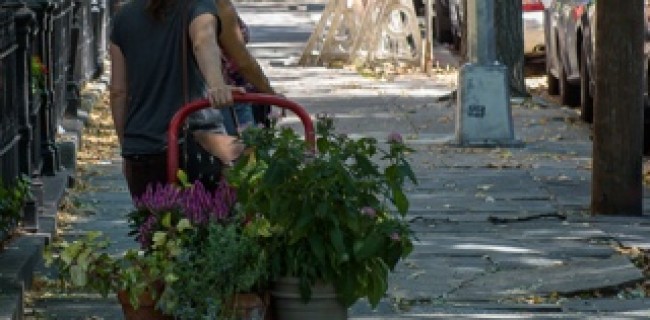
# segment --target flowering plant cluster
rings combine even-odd
[[[199,180],[191,185],[187,183],[183,174],[181,172],[181,180],[185,187],[181,187],[173,184],[165,184],[149,185],[145,193],[134,201],[136,209],[129,214],[129,219],[131,223],[131,230],[130,235],[135,237],[144,249],[151,246],[153,234],[157,231],[164,230],[164,223],[174,225],[185,217],[193,226],[206,228],[209,222],[222,222],[232,217],[236,196],[234,190],[222,181],[214,191],[207,190]]]
[[[136,209],[129,214],[131,225],[131,233],[148,254],[155,254],[161,242],[177,241],[178,251],[174,257],[170,275],[165,278],[165,287],[159,302],[161,309],[179,319],[195,319],[199,317],[213,319],[229,319],[236,316],[233,310],[228,308],[227,302],[235,293],[251,291],[265,282],[268,267],[265,253],[260,243],[263,231],[245,217],[235,212],[236,196],[234,189],[222,180],[215,190],[207,190],[199,180],[189,185],[186,175],[181,171],[178,176],[182,186],[169,184],[150,186],[142,196],[134,200]]]
[[[243,140],[251,152],[226,173],[227,180],[235,187],[240,210],[268,223],[271,236],[264,244],[270,260],[270,270],[272,278],[295,277],[299,279],[303,299],[310,299],[310,286],[318,280],[333,284],[342,302],[349,306],[360,298],[366,297],[372,305],[376,305],[387,290],[387,276],[400,260],[412,251],[412,233],[405,218],[409,204],[403,190],[406,180],[417,183],[406,157],[412,150],[404,144],[399,133],[391,134],[386,141],[386,148],[382,149],[377,140],[370,138],[352,139],[347,136],[334,133],[333,118],[321,114],[317,120],[317,139],[315,152],[309,152],[306,142],[291,129],[274,126],[270,129],[250,128],[243,132]]]

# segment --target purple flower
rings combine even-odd
[[[171,210],[178,209],[180,193],[179,189],[174,185],[157,183],[154,188],[151,184],[148,185],[144,194],[134,200],[135,208],[142,210],[146,210],[155,213]]]
[[[374,208],[367,206],[368,207],[363,207],[361,210],[361,214],[367,216],[371,218],[375,218],[376,216],[376,212]]]
[[[399,144],[403,143],[403,139],[401,134],[396,132],[393,132],[389,134],[387,138],[388,143],[395,143]]]
[[[137,240],[143,248],[148,247],[152,244],[152,236],[156,225],[158,220],[156,215],[149,215],[145,221],[138,229],[138,233]]]
[[[399,233],[395,232],[394,232],[390,235],[390,239],[394,241],[400,241],[400,237]]]
[[[137,227],[137,239],[144,248],[150,245],[153,233],[160,230],[160,219],[164,214],[171,213],[176,219],[187,218],[194,225],[199,226],[204,225],[211,221],[217,221],[226,219],[231,215],[232,209],[236,201],[236,191],[222,179],[216,190],[210,191],[199,181],[195,182],[191,187],[182,189],[172,184],[158,184],[154,186],[148,186],[144,194],[140,197],[134,200],[135,208],[144,215],[144,222]]]

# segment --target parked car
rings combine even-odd
[[[544,9],[549,0],[522,0],[522,13],[523,25],[524,47],[524,54],[528,57],[537,57],[545,55],[544,30]],[[451,43],[455,48],[459,48],[462,36],[462,26],[464,19],[463,1],[459,0],[435,0],[436,26],[435,24],[436,36],[436,40],[441,43]]]
[[[554,95],[559,94],[562,104],[581,107],[581,118],[587,122],[593,122],[593,100],[595,87],[594,72],[596,0],[554,0],[545,11],[544,25],[545,41],[547,45],[546,68],[549,94]],[[646,57],[644,65],[645,74],[648,75],[648,53],[646,49]],[[644,32],[648,35],[648,18]],[[646,0],[646,8],[650,7],[650,0]],[[646,10],[646,14],[650,14],[650,10]],[[648,41],[645,46],[648,48]]]

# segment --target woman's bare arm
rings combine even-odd
[[[223,76],[221,65],[221,51],[216,40],[216,17],[211,14],[201,14],[190,23],[189,29],[189,33],[192,44],[193,51],[200,69],[209,87],[209,97],[213,107],[219,107],[233,104],[233,100],[230,86],[226,86]]]

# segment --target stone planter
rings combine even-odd
[[[305,304],[300,297],[299,282],[297,278],[283,278],[273,283],[271,294],[271,303],[274,320],[302,320],[306,319],[315,320],[342,320],[347,319],[347,309],[339,301],[333,286],[328,284],[317,283],[312,289],[312,294],[310,300]]]

